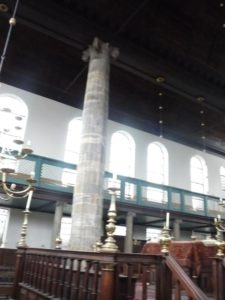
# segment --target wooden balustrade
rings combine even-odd
[[[87,299],[96,300],[112,300],[116,299],[121,300],[130,299],[134,299],[135,295],[135,288],[137,282],[143,286],[141,299],[147,299],[148,292],[146,287],[149,282],[149,276],[151,268],[156,272],[158,280],[154,283],[156,287],[155,292],[158,299],[171,299],[162,294],[162,285],[165,285],[164,277],[160,276],[162,269],[167,267],[161,263],[165,259],[159,255],[152,256],[137,254],[110,254],[66,251],[58,250],[26,249],[19,249],[17,253],[16,276],[13,292],[13,299],[19,299],[23,300],[28,299],[66,299],[70,300],[75,299],[83,300]]]
[[[11,296],[12,289],[15,272],[16,254],[16,249],[0,248],[0,297],[7,297]]]
[[[55,250],[31,249],[18,249],[17,255],[16,272],[12,299],[23,300],[33,299],[38,300],[50,299],[81,300],[147,300],[152,299],[161,300],[182,299],[183,292],[191,300],[208,300],[207,296],[198,288],[172,257],[159,255],[133,254],[116,253],[118,254],[82,252]],[[175,298],[171,298],[175,292]]]

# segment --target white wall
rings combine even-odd
[[[28,247],[39,247],[50,248],[51,244],[52,227],[53,221],[53,215],[51,214],[36,212],[32,212],[29,216],[27,237],[26,239]],[[10,209],[10,216],[5,244],[5,248],[16,248],[17,243],[20,239],[21,228],[23,223],[23,211],[16,209]]]
[[[199,151],[194,149],[142,131],[112,121],[108,121],[107,129],[106,152],[106,170],[108,170],[109,162],[109,154],[110,140],[113,133],[118,130],[124,130],[130,133],[133,137],[136,143],[135,177],[146,180],[146,157],[148,144],[155,141],[162,142],[167,149],[169,154],[169,185],[172,186],[190,190],[190,174],[189,165],[191,156],[197,154],[201,155],[205,160],[208,167],[209,179],[209,194],[217,196],[220,196],[220,186],[219,169],[221,165],[225,166],[225,161],[223,158]],[[82,111],[46,98],[3,84],[1,88],[1,93],[10,93],[18,96],[28,105],[29,114],[26,133],[25,140],[31,140],[33,149],[35,154],[60,160],[64,160],[64,150],[68,123],[75,117],[81,116]],[[27,240],[31,247],[50,246],[51,236],[51,231],[53,216],[44,214],[32,213],[30,217],[30,222]],[[14,247],[19,238],[19,232],[22,224],[21,211],[12,210],[7,237],[7,246]],[[143,237],[144,233],[140,231],[136,231]],[[42,235],[37,233],[41,228]]]
[[[169,154],[169,185],[185,189],[190,190],[190,172],[189,165],[191,156],[198,154],[204,158],[208,167],[209,179],[209,194],[213,195],[220,196],[220,188],[219,169],[221,165],[225,165],[225,161],[223,158],[206,153],[148,133],[109,120],[107,128],[106,151],[106,170],[108,170],[109,162],[109,154],[110,140],[113,133],[118,130],[122,130],[126,131],[132,135],[136,144],[135,178],[146,179],[147,172],[146,165],[146,158],[148,143],[156,141],[163,143],[167,149]],[[62,160],[64,159],[64,150],[66,139],[67,128],[69,121],[75,117],[81,116],[82,111],[46,98],[3,84],[1,88],[1,93],[11,93],[20,97],[28,105],[29,115],[26,133],[25,140],[31,140],[33,149],[35,154]]]

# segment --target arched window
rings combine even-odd
[[[221,166],[220,169],[220,176],[221,192],[221,198],[224,199],[225,199],[225,167],[223,166]]]
[[[113,134],[111,139],[110,154],[110,158],[109,169],[112,173],[121,175],[129,177],[133,177],[134,176],[135,166],[135,144],[134,140],[130,134],[124,131],[118,131]],[[126,183],[125,190],[125,196],[128,197],[132,197],[134,193],[133,185],[129,184]]]
[[[202,157],[196,155],[191,158],[191,190],[194,192],[203,193],[207,193],[208,191],[208,180],[207,167],[205,161]]]
[[[80,141],[81,129],[82,123],[81,118],[75,118],[69,122],[66,142],[64,159],[65,161],[70,163],[77,164],[78,162],[80,145]]]
[[[28,114],[28,109],[26,105],[23,100],[18,97],[14,95],[8,94],[2,94],[0,97],[0,144],[2,151],[15,150],[19,150],[21,146],[15,143],[14,144],[14,140],[23,140],[25,133]]]
[[[164,145],[158,142],[154,142],[150,144],[149,144],[147,152],[147,179],[150,183],[151,182],[164,185],[168,184],[168,152]],[[149,187],[147,193],[147,198],[149,201],[160,202],[166,202],[167,200],[167,194],[163,189],[159,188],[157,188]]]
[[[194,192],[200,193],[204,194],[208,192],[208,175],[207,166],[204,159],[200,156],[196,155],[191,158],[190,165],[191,185],[191,190]],[[192,197],[192,205],[194,210],[203,210],[204,208],[204,203],[203,198],[199,197]]]
[[[131,135],[124,131],[118,131],[113,134],[111,139],[110,158],[110,170],[111,172],[125,176],[130,176],[130,177],[134,176],[135,153],[135,143]]]
[[[78,163],[79,154],[80,146],[80,140],[81,132],[82,122],[81,118],[75,118],[70,121],[68,127],[66,143],[65,149],[64,160],[69,163],[76,164]],[[76,180],[76,171],[74,170],[68,169],[64,169],[63,172],[62,180],[63,184],[68,185],[74,185]]]
[[[147,175],[148,181],[160,184],[164,184],[164,185],[168,184],[168,154],[167,150],[163,144],[157,142],[153,142],[148,146],[147,161],[148,162]]]
[[[0,162],[0,166],[1,168],[6,166],[15,169],[17,163],[15,159],[12,159],[12,156],[10,155],[11,151],[20,151],[22,147],[22,144],[16,143],[15,144],[15,140],[24,140],[24,137],[26,128],[28,113],[28,109],[26,105],[23,100],[18,97],[14,95],[8,94],[1,94],[0,97],[0,147],[1,155],[6,158]]]

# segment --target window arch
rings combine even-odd
[[[65,148],[64,159],[65,161],[69,163],[76,164],[78,163],[80,147],[80,139],[81,135],[82,121],[81,117],[79,117],[71,120],[68,125],[67,135]],[[66,167],[63,171],[62,178],[62,183],[66,185],[74,185],[76,181],[76,170],[66,169]]]
[[[149,144],[147,152],[147,179],[148,181],[160,184],[164,184],[164,185],[168,184],[168,152],[164,145],[160,143],[156,142],[152,142],[154,143]]]
[[[111,139],[110,154],[110,164],[109,168],[112,173],[120,174],[120,175],[133,177],[134,176],[135,164],[135,143],[133,137],[128,133],[124,131],[118,131],[113,134]]]
[[[114,132],[111,138],[110,153],[110,157],[109,168],[110,172],[124,176],[130,177],[134,177],[135,167],[135,143],[133,138],[130,134],[125,131],[120,131]],[[126,182],[125,185],[125,198],[132,198],[134,195],[134,185],[130,183]]]
[[[16,139],[23,140],[24,138],[26,127],[28,114],[28,110],[27,106],[24,101],[20,98],[14,95],[8,94],[1,94],[0,97],[0,145],[2,152],[6,152],[10,150],[20,150],[21,146],[13,142]]]
[[[190,166],[191,180],[191,190],[194,192],[203,193],[207,193],[208,191],[208,175],[207,166],[204,159],[200,156],[196,155],[191,158]]]
[[[162,144],[158,142],[153,142],[148,145],[147,154],[147,179],[150,183],[151,182],[164,185],[168,184],[168,152],[165,146]],[[148,187],[147,190],[147,197],[148,201],[159,202],[167,202],[167,195],[166,191],[161,188],[152,187]]]
[[[71,120],[68,125],[67,135],[65,149],[64,160],[69,163],[77,164],[78,162],[80,146],[80,140],[82,124],[82,121],[80,117],[79,117]]]
[[[204,159],[200,156],[196,155],[191,158],[190,165],[191,185],[191,190],[194,192],[200,193],[204,194],[208,192],[208,175],[207,166]],[[195,196],[193,197],[192,198],[192,204],[193,210],[204,210],[204,199],[201,197]]]

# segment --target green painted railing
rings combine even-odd
[[[124,202],[143,207],[151,207],[205,216],[214,217],[218,214],[225,218],[225,214],[224,211],[219,204],[219,200],[217,197],[195,193],[185,190],[169,186],[161,185],[138,179],[117,175],[118,181],[117,183],[120,187],[120,192],[118,196],[118,201]],[[35,178],[37,181],[35,187],[43,189],[47,189],[56,191],[72,193],[73,191],[76,173],[76,165],[53,159],[35,155],[31,155],[20,161],[17,167],[18,176],[11,176],[11,181],[17,183],[24,183],[24,179],[28,178],[31,172],[35,172]],[[105,172],[105,183],[104,181],[105,198],[109,197],[107,189],[112,183],[112,174],[108,172]]]

